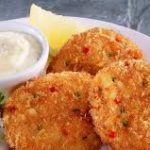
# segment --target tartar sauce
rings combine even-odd
[[[25,33],[17,32],[13,32],[9,31],[7,32],[0,32],[0,77],[6,76],[7,75],[11,75],[22,71],[26,69],[31,66],[37,62],[40,56],[41,52],[41,46],[37,39],[35,38],[31,35]]]

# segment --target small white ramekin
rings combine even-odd
[[[31,26],[25,24],[12,22],[13,23],[7,22],[4,22],[0,23],[0,32],[3,31],[13,31],[26,33],[31,35],[36,38],[41,45],[41,54],[38,61],[30,67],[21,72],[11,75],[9,75],[5,77],[1,77],[0,80],[0,89],[4,89],[11,88],[16,85],[21,83],[38,76],[44,71],[48,59],[49,51],[49,47],[47,39],[44,36],[39,30]],[[28,61],[27,59],[26,61]]]

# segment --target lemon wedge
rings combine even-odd
[[[35,26],[41,30],[47,38],[51,49],[51,55],[54,56],[58,53],[60,48],[65,44],[70,37],[74,34],[84,31],[84,28],[82,24],[77,21],[68,17],[57,15],[49,11],[47,11],[38,6],[34,4],[33,3],[30,10],[29,23],[34,26]]]

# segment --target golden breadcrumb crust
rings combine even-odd
[[[47,72],[60,72],[65,70],[76,71],[85,71],[93,75],[94,75],[102,68],[106,65],[111,63],[117,60],[120,60],[129,58],[140,59],[143,57],[142,54],[137,46],[131,41],[120,34],[114,31],[109,29],[99,28],[93,28],[89,30],[80,34],[74,35],[64,46],[60,51],[59,53],[52,61],[49,65]]]
[[[92,107],[90,111],[94,122],[95,128],[97,132],[100,136],[103,142],[109,144],[113,150],[150,150],[150,65],[145,62],[141,60],[127,60],[123,61],[119,61],[99,71],[94,80],[91,87],[89,99]]]
[[[49,74],[43,77],[38,78],[37,80],[28,82],[25,86],[22,86],[15,91],[10,97],[7,101],[4,107],[4,123],[6,138],[10,146],[16,150],[99,150],[101,145],[99,137],[95,133],[89,113],[88,92],[91,80],[91,78],[88,74],[84,73],[79,73],[63,72],[59,74]]]

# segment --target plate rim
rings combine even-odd
[[[124,30],[128,31],[129,33],[129,31],[135,34],[138,34],[145,37],[146,39],[147,37],[150,41],[150,36],[147,35],[134,29],[127,27],[126,27],[122,25],[117,24],[110,22],[96,19],[83,17],[68,16],[64,16],[66,17],[77,20],[80,20],[85,22],[86,21],[91,22],[95,22],[106,25],[112,27],[114,27],[118,29],[118,28]],[[15,21],[19,22],[17,21],[24,23],[28,23],[27,21],[28,17],[22,17],[24,18],[19,18],[7,20],[1,21],[0,22],[11,21]]]

